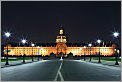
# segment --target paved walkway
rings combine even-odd
[[[105,65],[117,67],[121,67],[121,62],[119,62],[119,65],[115,65],[115,61],[109,61],[101,60],[101,63],[98,63],[98,60],[93,60],[92,58],[91,63],[95,63]],[[16,61],[9,61],[9,65],[5,65],[5,62],[1,62],[1,68],[6,67],[12,66],[19,65],[23,64],[23,60],[20,60]],[[28,63],[32,63],[32,60],[25,60],[25,64]],[[89,59],[87,59],[84,61],[89,62],[90,62]],[[84,60],[85,59],[81,59],[83,62]],[[35,63],[37,60],[34,60]],[[41,59],[40,58],[40,60],[41,60]]]

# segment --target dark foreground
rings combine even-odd
[[[54,81],[58,80],[65,81],[121,81],[121,68],[109,66],[87,62],[86,62],[79,60],[70,60],[66,59],[62,60],[56,59],[58,60],[45,60],[37,62],[25,64],[14,66],[9,67],[1,68],[1,80],[4,81]]]

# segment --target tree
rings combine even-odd
[[[57,56],[53,53],[54,52],[50,53],[50,58],[55,58]]]
[[[69,58],[73,58],[73,53],[70,52],[67,57]]]

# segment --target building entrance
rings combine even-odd
[[[60,56],[64,57],[66,55],[66,51],[67,47],[65,43],[58,43],[56,47],[57,51],[57,56]]]

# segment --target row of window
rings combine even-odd
[[[101,50],[101,48],[100,51],[106,51],[111,50],[109,49]],[[53,51],[51,50],[41,50],[44,51]],[[24,51],[22,50],[13,50],[16,51]],[[70,50],[73,51],[81,51],[79,50]],[[26,51],[33,51],[31,50],[23,50]],[[42,51],[40,50],[32,50],[35,51]],[[89,50],[81,50],[84,51],[91,51]],[[93,51],[99,51],[99,50],[90,50]]]
[[[23,48],[25,47],[21,48],[18,47],[14,48],[8,48],[11,49],[32,49],[32,47],[26,48],[27,47]],[[71,48],[67,48],[70,49],[79,49],[80,47],[73,47]],[[106,48],[108,47],[104,48],[100,47],[100,49],[112,49],[112,47]],[[50,49],[52,47],[45,47],[47,48],[41,47],[44,49]],[[90,47],[92,48],[91,49],[95,49],[99,49],[99,47],[95,48]],[[33,49],[39,49],[34,47],[33,47]],[[87,47],[84,49],[90,49],[89,47],[87,48]],[[81,47],[83,50],[84,48],[85,47]],[[41,48],[40,46],[39,50]],[[55,48],[54,47],[54,49],[55,49]]]
[[[25,52],[32,52],[32,50],[22,50],[22,51],[19,50],[14,50],[15,52],[22,52],[25,51]],[[73,51],[73,52],[90,52],[90,50],[79,51],[79,50],[70,50],[70,51]],[[48,52],[49,50],[43,50],[43,51],[40,51],[40,50],[33,50],[33,52]],[[112,50],[100,50],[102,52],[102,51],[112,51]],[[99,51],[99,50],[91,50],[93,52]],[[51,49],[50,51],[52,51]],[[12,50],[13,51],[13,50]],[[69,50],[68,51],[69,51]]]
[[[84,50],[81,51],[77,50],[69,50],[72,51],[82,52],[86,52],[84,51],[88,52],[86,51],[90,52],[90,50]],[[101,50],[100,51],[110,51],[110,49],[106,49],[108,50]],[[98,50],[91,50],[91,51],[95,52],[100,50]]]

